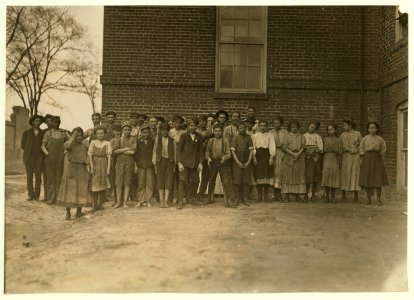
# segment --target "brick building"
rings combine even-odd
[[[185,116],[200,115],[220,109],[245,111],[248,105],[256,106],[258,117],[270,120],[275,113],[280,113],[288,120],[294,117],[302,121],[303,126],[311,119],[318,118],[322,123],[320,134],[325,135],[325,122],[332,121],[340,123],[343,118],[353,117],[364,135],[366,120],[377,120],[382,126],[382,133],[387,142],[388,148],[386,163],[390,179],[401,192],[406,185],[406,172],[408,77],[407,14],[398,14],[398,8],[391,6],[342,6],[311,6],[228,7],[169,7],[117,6],[104,8],[104,41],[102,86],[103,90],[102,112],[112,109],[118,111],[121,119],[127,119],[130,111],[139,111],[169,117],[178,112]]]

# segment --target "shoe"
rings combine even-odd
[[[314,203],[315,201],[315,197],[313,193],[310,199],[310,202]]]
[[[72,215],[67,213],[65,217],[65,220],[70,220],[71,216]]]
[[[29,196],[26,200],[29,201],[33,201],[34,199],[34,198]]]
[[[377,204],[378,206],[382,206],[383,204],[380,198],[377,198]]]
[[[246,200],[242,201],[242,203],[246,206],[250,206],[250,203]]]
[[[151,207],[152,206],[150,202],[148,200],[147,205],[147,207]]]
[[[303,202],[305,203],[308,203],[309,199],[308,195],[306,194],[305,193],[304,200]]]
[[[230,208],[235,208],[233,209],[237,208],[237,204],[236,206],[232,201],[233,200],[228,200],[228,204]]]
[[[370,205],[371,203],[372,202],[370,198],[363,204]]]
[[[181,210],[183,207],[183,201],[178,201],[177,204],[176,208],[177,210]]]
[[[81,218],[82,214],[83,213],[76,213],[75,218],[77,219]]]

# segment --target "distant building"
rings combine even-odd
[[[118,111],[120,118],[127,118],[130,111],[137,111],[169,117],[178,112],[185,116],[200,115],[220,109],[245,111],[248,105],[256,106],[258,117],[269,119],[276,113],[282,114],[286,120],[296,117],[305,125],[309,120],[317,118],[323,123],[320,132],[324,135],[327,122],[334,121],[340,124],[343,118],[353,117],[364,136],[366,120],[377,120],[382,126],[382,134],[388,145],[386,164],[390,179],[401,191],[406,187],[407,150],[408,64],[407,15],[399,13],[396,6],[330,6],[208,7],[112,6],[104,9],[104,41],[102,86],[103,90],[102,112],[112,109]]]

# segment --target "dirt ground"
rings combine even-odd
[[[237,209],[225,209],[221,201],[213,205],[202,207],[186,206],[183,210],[151,208],[112,209],[108,203],[105,210],[91,214],[87,214],[80,220],[64,221],[65,208],[49,206],[41,202],[26,202],[24,176],[6,176],[5,293],[73,292],[310,292],[407,291],[406,252],[407,237],[406,202],[387,202],[381,207],[349,203],[344,204],[258,203],[249,207],[241,206]]]

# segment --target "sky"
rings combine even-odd
[[[59,115],[61,118],[61,128],[71,130],[75,127],[79,126],[85,129],[92,127],[91,122],[92,107],[89,98],[85,95],[79,93],[54,91],[52,94],[53,98],[62,106],[59,108],[55,107],[47,103],[39,103],[39,113],[43,115],[49,113],[53,115]],[[73,14],[78,21],[79,22],[88,28],[88,38],[94,45],[100,57],[100,61],[102,61],[103,35],[103,6],[72,6],[70,8]],[[5,116],[6,120],[10,120],[10,116],[13,106],[23,106],[22,102],[14,93],[6,93],[6,99]],[[99,99],[98,104],[99,111],[100,113],[101,99]]]

